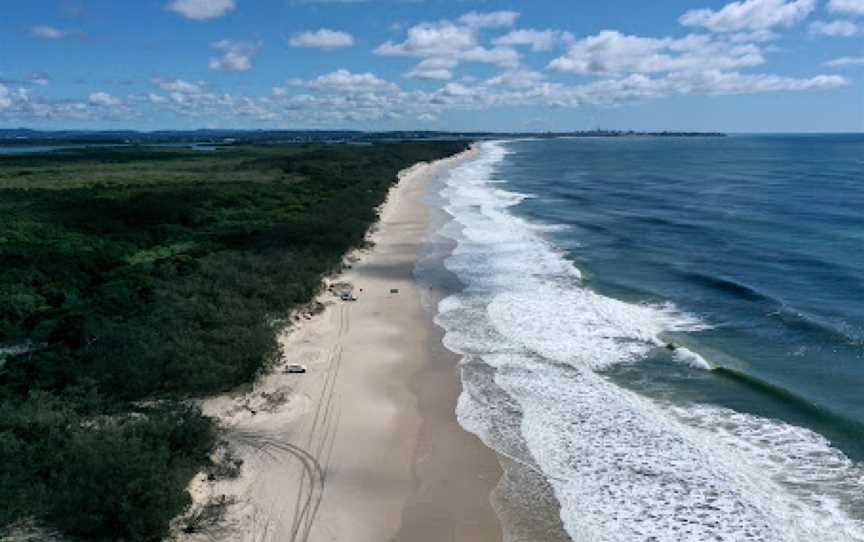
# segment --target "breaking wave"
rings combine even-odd
[[[501,143],[485,143],[479,157],[452,170],[440,194],[452,219],[439,233],[457,243],[444,265],[459,277],[465,289],[440,301],[436,321],[446,330],[444,345],[463,356],[463,363],[487,366],[495,375],[488,381],[465,381],[457,412],[461,423],[499,453],[544,474],[561,506],[561,519],[570,537],[578,541],[658,540],[691,541],[715,540],[798,541],[823,540],[864,541],[864,523],[851,512],[861,508],[864,471],[815,432],[768,419],[707,405],[671,405],[649,399],[608,381],[601,370],[622,363],[637,363],[663,344],[663,333],[706,330],[707,324],[670,304],[654,305],[628,303],[598,294],[585,286],[579,270],[542,236],[536,227],[507,211],[526,196],[507,192],[494,176],[497,164],[505,158],[508,149]],[[696,353],[679,346],[672,357],[699,370],[712,367]]]

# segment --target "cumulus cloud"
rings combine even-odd
[[[34,72],[29,75],[27,79],[30,83],[41,86],[47,86],[50,82],[51,78],[47,73],[41,72]]]
[[[88,99],[89,103],[96,106],[115,106],[121,104],[121,100],[105,92],[99,92],[91,93]]]
[[[550,50],[560,43],[567,43],[575,41],[571,33],[554,30],[518,29],[514,30],[503,36],[497,38],[492,42],[496,45],[505,46],[530,46],[532,51],[537,52]]]
[[[766,29],[747,32],[736,33],[729,36],[729,41],[736,43],[759,43],[777,40],[780,38],[780,34]]]
[[[733,44],[717,40],[705,35],[690,35],[680,39],[666,38],[652,38],[626,35],[616,31],[604,31],[576,42],[565,55],[555,59],[549,64],[549,68],[561,72],[590,75],[716,70],[729,70],[763,63],[764,59],[759,48],[752,44]]]
[[[30,28],[30,36],[35,38],[56,40],[65,38],[74,37],[82,38],[87,36],[84,33],[78,30],[64,30],[48,25],[35,25]]]
[[[399,86],[378,77],[370,72],[362,73],[353,73],[345,69],[340,69],[308,81],[300,80],[291,80],[291,84],[304,86],[315,89],[329,91],[350,93],[363,92],[399,92]]]
[[[347,47],[354,45],[354,38],[350,33],[323,28],[316,31],[309,31],[300,33],[293,36],[289,39],[289,44],[294,47],[298,47],[328,49]]]
[[[434,80],[450,80],[453,76],[452,69],[458,65],[458,61],[452,58],[446,58],[438,57],[436,58],[429,58],[424,60],[419,63],[411,70],[403,76],[409,79]]]
[[[819,75],[809,78],[795,78],[770,74],[743,74],[735,72],[706,71],[694,75],[681,86],[679,92],[684,93],[702,93],[714,95],[722,94],[726,95],[733,94],[767,92],[778,91],[799,91],[828,89],[848,85],[848,81],[844,77],[833,75]],[[670,80],[675,83],[675,76]]]
[[[182,79],[164,79],[158,78],[153,80],[154,84],[164,91],[194,94],[201,93],[203,90],[203,84],[186,81]]]
[[[458,22],[446,20],[420,23],[408,29],[406,39],[398,43],[389,40],[373,50],[375,54],[383,56],[399,56],[412,57],[421,59],[420,63],[407,73],[404,77],[418,79],[450,79],[453,75],[452,70],[461,63],[466,62],[488,63],[507,68],[514,68],[519,65],[520,57],[518,52],[511,47],[497,46],[488,48],[479,44],[478,29],[487,26],[499,26],[509,21],[515,21],[515,12],[505,12],[481,13],[473,12],[459,18]]]
[[[841,13],[846,13],[860,15],[864,15],[864,0],[831,0],[828,4],[828,10],[832,12]]]
[[[483,84],[490,87],[496,87],[501,86],[519,88],[526,88],[534,86],[546,79],[544,74],[531,70],[519,69],[504,72],[494,77],[487,79]]]
[[[483,48],[485,47],[475,47],[461,52],[461,59],[467,61],[494,64],[501,67],[507,67],[509,68],[518,66],[519,62],[519,54],[513,49],[505,47]]]
[[[213,70],[228,71],[245,71],[252,68],[252,60],[259,48],[259,44],[248,41],[226,39],[212,43],[211,47],[222,52],[222,56],[218,57],[211,57],[209,64],[209,68]]]
[[[449,111],[462,110],[478,110],[491,107],[529,106],[579,107],[588,104],[614,104],[684,95],[711,95],[790,91],[810,91],[828,89],[849,84],[845,78],[835,75],[818,75],[808,78],[795,78],[769,74],[745,74],[734,71],[710,70],[652,74],[637,73],[616,75],[582,84],[570,85],[546,80],[542,74],[523,69],[505,71],[493,78],[476,82],[449,82],[432,91],[408,91],[371,73],[353,73],[347,70],[339,70],[308,80],[291,82],[293,87],[277,87],[266,96],[248,96],[210,92],[200,83],[201,92],[193,92],[191,87],[172,80],[161,81],[165,94],[134,95],[122,99],[103,92],[94,93],[85,101],[55,100],[34,96],[25,89],[12,90],[0,84],[0,118],[35,118],[118,119],[141,113],[132,109],[135,105],[144,104],[180,115],[196,118],[246,119],[269,123],[276,121],[308,125],[343,126],[348,123],[388,122],[398,118],[433,119]],[[300,94],[293,94],[292,88],[300,87]]]
[[[508,27],[514,25],[519,16],[518,12],[513,11],[479,12],[473,11],[462,16],[458,20],[460,23],[471,28],[487,28]]]
[[[835,20],[833,21],[814,21],[809,28],[809,32],[814,35],[820,35],[836,37],[851,37],[860,33],[861,29],[858,25],[850,21],[844,20]]]
[[[5,109],[11,106],[12,102],[8,88],[0,82],[0,110]]]
[[[670,74],[659,78],[654,78],[641,74],[634,74],[621,78],[602,80],[578,87],[568,97],[586,103],[595,103],[600,104],[626,101],[652,99],[678,95],[729,95],[787,91],[805,91],[829,89],[847,85],[848,81],[841,76],[823,75],[801,79],[769,74],[744,74],[737,72],[725,72],[714,70],[708,71]]]
[[[388,56],[442,57],[450,58],[462,51],[477,46],[475,34],[470,28],[455,24],[449,21],[444,21],[436,23],[422,23],[409,28],[406,40],[400,43],[386,42],[378,47],[374,52],[379,55]]]
[[[743,0],[730,3],[717,11],[709,9],[700,9],[687,11],[678,19],[681,24],[687,26],[699,26],[707,28],[714,32],[735,32],[747,30],[763,30],[778,27],[789,27],[803,20],[815,9],[816,0]]]
[[[193,20],[204,21],[222,17],[236,7],[235,0],[173,0],[167,5],[167,9]]]
[[[859,57],[842,57],[829,61],[824,64],[827,66],[834,67],[855,66],[864,65],[864,56]]]
[[[799,78],[767,73],[745,73],[740,70],[765,63],[764,53],[772,48],[760,44],[779,38],[776,30],[802,20],[812,11],[815,0],[741,0],[716,10],[692,10],[681,17],[682,23],[709,29],[712,33],[693,34],[682,37],[646,37],[609,30],[578,40],[561,30],[513,29],[519,13],[508,11],[485,13],[472,12],[455,19],[419,23],[405,30],[401,40],[387,41],[374,50],[376,55],[412,58],[416,64],[402,77],[429,80],[419,90],[407,90],[370,72],[357,72],[341,69],[309,79],[293,79],[259,97],[214,91],[207,82],[170,78],[152,79],[153,92],[120,97],[98,91],[79,101],[38,97],[33,81],[0,84],[0,118],[119,118],[124,114],[142,114],[134,109],[138,105],[195,118],[248,119],[271,123],[275,121],[309,126],[385,122],[400,118],[429,122],[450,111],[518,106],[579,107],[588,104],[614,104],[684,95],[714,95],[825,90],[850,84],[840,75],[820,75]],[[227,39],[210,44],[219,54],[210,59],[211,70],[250,70],[260,43]],[[518,46],[540,52],[566,47],[548,66],[549,70],[593,77],[588,82],[566,83],[522,64]],[[352,35],[324,28],[294,35],[288,41],[294,47],[332,48],[354,44]],[[471,61],[497,67],[495,76],[471,77],[456,73],[459,66]],[[859,57],[842,57],[826,63],[831,68],[864,64]],[[223,5],[221,15],[234,8],[234,2],[193,2],[189,0],[170,5]],[[189,16],[201,20],[218,16],[215,11]],[[850,0],[831,0],[849,13]],[[503,28],[494,40],[484,29]]]

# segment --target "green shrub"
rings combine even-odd
[[[156,540],[164,535],[169,521],[189,503],[184,487],[205,461],[214,441],[213,424],[182,403],[184,398],[229,389],[253,378],[280,355],[274,323],[315,296],[323,275],[337,266],[348,249],[361,243],[399,169],[461,151],[464,143],[382,143],[370,146],[324,145],[242,147],[206,155],[166,149],[108,149],[21,156],[0,156],[0,344],[29,343],[32,350],[7,357],[0,370],[0,503],[0,527],[31,516],[73,535],[94,539]],[[159,406],[140,408],[141,401]]]

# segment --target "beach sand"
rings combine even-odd
[[[177,532],[175,540],[312,541],[378,542],[392,540],[410,542],[501,540],[501,532],[489,496],[502,475],[496,455],[458,425],[454,411],[460,387],[456,357],[441,346],[441,332],[424,306],[412,271],[428,227],[428,211],[423,200],[431,178],[470,156],[471,152],[430,164],[419,164],[402,173],[381,213],[381,219],[370,235],[374,247],[350,255],[351,266],[329,283],[351,283],[357,301],[343,301],[328,291],[318,298],[325,308],[316,315],[301,314],[282,338],[284,363],[246,390],[207,399],[201,404],[205,414],[218,418],[225,430],[226,445],[220,452],[221,462],[229,467],[237,459],[243,460],[237,477],[226,479],[200,474],[191,484],[194,506],[188,517],[178,519],[178,530],[192,519],[196,526],[192,533]],[[309,369],[306,374],[285,374],[284,364],[302,363]]]

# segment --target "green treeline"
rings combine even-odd
[[[319,289],[322,275],[336,267],[349,247],[360,245],[398,171],[418,161],[432,160],[464,150],[464,142],[424,142],[353,145],[237,146],[214,152],[148,148],[98,149],[0,157],[0,529],[27,517],[75,536],[93,539],[156,540],[165,535],[168,522],[188,505],[185,485],[206,460],[217,438],[213,424],[182,399],[228,389],[250,380],[278,357],[277,326],[292,308],[309,301]]]

